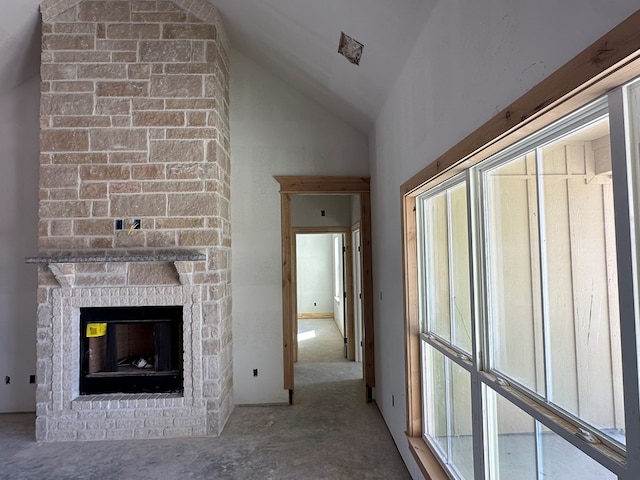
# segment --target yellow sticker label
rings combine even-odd
[[[107,328],[107,323],[87,323],[86,337],[90,338],[93,337],[98,337],[105,336]]]

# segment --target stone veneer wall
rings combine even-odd
[[[179,282],[173,266],[166,263],[110,263],[66,264],[63,269],[74,281],[65,285],[45,265],[39,268],[37,370],[37,439],[104,438],[112,425],[107,414],[117,405],[122,415],[141,416],[144,409],[154,421],[133,422],[115,438],[219,434],[232,410],[230,238],[229,210],[230,186],[228,98],[229,46],[216,9],[205,0],[99,0],[52,0],[41,3],[42,29],[39,248],[44,253],[165,251],[194,250],[205,254],[206,261],[194,262],[188,286]],[[59,364],[70,338],[57,339],[55,334],[73,331],[81,305],[167,304],[160,293],[170,287],[169,298],[187,305],[184,324],[198,329],[188,334],[199,341],[188,349],[185,339],[185,365],[193,363],[191,372],[185,371],[185,397],[166,404],[189,409],[191,431],[161,418],[172,413],[154,399],[136,400],[107,398],[90,402],[73,400],[74,380]],[[69,393],[54,399],[55,382],[69,383]],[[127,231],[133,219],[141,219],[141,230]],[[124,219],[124,231],[114,231],[115,219]]]

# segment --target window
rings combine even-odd
[[[482,323],[487,331],[487,368],[498,376],[521,387],[572,417],[581,421],[618,443],[624,444],[624,418],[615,231],[609,125],[605,102],[600,102],[537,136],[525,146],[526,153],[500,155],[476,167],[482,199],[478,206],[482,224],[480,254],[485,256],[484,287],[488,293],[486,301],[487,316]]]
[[[422,267],[423,302],[425,330],[464,352],[471,353],[471,322],[470,299],[467,205],[466,185],[463,180],[456,179],[451,185],[447,184],[435,193],[424,197],[420,204],[421,230],[424,234],[422,246],[424,254],[419,257]]]
[[[560,418],[623,455],[625,442],[617,262],[608,106],[606,97],[495,155],[417,198],[419,288],[422,339],[423,404],[424,436],[456,478],[473,479],[473,429],[484,443],[486,468],[497,473],[489,478],[513,478],[516,471],[530,472],[533,478],[543,475],[549,461],[563,469],[562,459],[546,460],[545,449],[553,429],[543,436],[545,415],[528,414],[514,401],[499,395],[501,389],[512,388],[523,402]],[[473,425],[471,374],[478,373],[478,411],[484,412],[484,424]],[[473,313],[471,298],[471,270],[476,272],[474,291],[479,292]],[[578,449],[564,458],[583,458],[586,466],[592,461]],[[507,436],[517,452],[504,457]],[[468,202],[467,187],[478,194]],[[564,478],[584,479],[578,468],[575,475]],[[474,255],[469,256],[469,244],[474,245]],[[576,448],[567,443],[564,450]]]
[[[467,206],[466,182],[464,178],[457,178],[419,199],[418,210],[421,254],[418,258],[421,273],[420,282],[423,341],[422,348],[424,416],[427,421],[424,426],[425,438],[439,453],[452,470],[458,472],[461,478],[473,478],[468,476],[473,470],[471,431],[470,356],[472,351]]]
[[[465,159],[468,165],[405,194],[406,272],[409,368],[417,367],[419,376],[409,376],[409,436],[415,439],[419,434],[450,478],[463,479],[634,479],[640,462],[634,452],[640,447],[639,396],[639,287],[640,222],[635,222],[640,206],[640,80],[622,86],[527,136],[522,135],[481,159]],[[419,395],[411,394],[418,380]]]

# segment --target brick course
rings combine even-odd
[[[73,195],[59,191],[52,194],[56,199],[74,201],[80,198],[102,199],[112,204],[121,193],[197,191],[201,185],[204,192],[207,185],[192,184],[187,187],[181,180],[185,175],[163,175],[156,166],[135,171],[133,179],[154,184],[138,184],[132,189],[110,183],[131,178],[119,170],[108,170],[98,175],[92,165],[105,162],[105,156],[96,156],[89,152],[107,152],[106,162],[120,165],[170,163],[174,165],[184,162],[203,164],[196,177],[215,172],[205,167],[212,158],[206,147],[207,141],[216,142],[223,151],[228,142],[228,120],[211,111],[220,107],[226,111],[224,89],[218,86],[219,78],[228,83],[228,71],[224,59],[228,57],[226,41],[221,25],[215,21],[215,12],[206,2],[126,1],[59,1],[43,3],[43,54],[42,77],[45,90],[41,103],[42,124],[41,149],[43,154],[57,154],[52,163],[59,165],[80,165],[77,188],[81,194]],[[48,172],[43,189],[58,181],[60,188],[71,181],[66,173],[57,180],[58,172]],[[115,54],[130,51],[136,55],[135,62],[114,61]],[[41,220],[46,222],[53,220],[45,207],[41,211]],[[71,240],[59,238],[61,248]],[[88,183],[97,181],[105,182],[99,187]],[[45,241],[49,249],[56,242]],[[73,157],[70,152],[83,152]],[[51,191],[44,196],[51,199]]]
[[[136,264],[60,265],[40,268],[38,283],[37,439],[47,441],[170,437],[198,435],[219,435],[232,409],[230,322],[230,259],[229,195],[228,42],[217,11],[207,0],[46,0],[42,2],[42,31],[39,242],[40,251],[186,249],[204,252],[208,261],[191,264],[191,273],[161,265]],[[185,393],[182,398],[164,394],[81,397],[77,395],[78,349],[63,348],[77,341],[80,306],[159,305],[177,302],[190,305],[185,328]],[[141,219],[142,230],[114,231],[115,219],[122,219],[128,226],[133,219]],[[219,341],[202,332],[202,322],[218,325]],[[214,373],[209,366],[206,380],[202,364],[217,366]]]

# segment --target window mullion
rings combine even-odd
[[[451,191],[447,189],[445,207],[446,211],[445,214],[447,221],[447,267],[449,271],[449,336],[452,345],[457,345],[455,322],[456,310],[455,301],[456,291],[453,252],[453,224],[451,198]],[[453,465],[453,442],[452,438],[453,432],[453,396],[451,362],[448,358],[445,362],[446,392],[447,402],[447,460],[449,464]]]
[[[501,478],[500,474],[497,443],[498,436],[497,427],[497,413],[496,396],[490,395],[486,395],[486,388],[479,384],[483,403],[485,404],[485,412],[483,416],[483,422],[484,434],[483,438],[484,446],[484,456],[487,462],[484,466],[484,470],[480,472],[476,470],[475,480]]]
[[[539,276],[540,300],[541,304],[542,338],[543,369],[545,398],[548,402],[553,398],[552,381],[552,374],[550,340],[549,311],[548,304],[547,277],[548,265],[546,251],[546,235],[545,206],[542,176],[544,171],[543,166],[543,152],[541,147],[537,147],[535,151],[535,171],[537,204],[539,264],[540,265]],[[542,424],[536,420],[535,427],[536,471],[536,479],[542,480],[543,455],[542,446]]]
[[[424,201],[421,199],[416,201],[417,219],[417,243],[419,251],[417,256],[418,268],[418,287],[419,293],[418,297],[419,301],[419,325],[420,332],[427,331],[430,320],[428,316],[426,301],[426,277],[429,266],[426,260],[427,241],[425,216]]]
[[[446,192],[446,204],[445,202],[447,225],[447,259],[449,275],[448,274],[449,286],[449,319],[450,327],[449,332],[451,345],[456,345],[455,330],[454,326],[455,322],[455,284],[454,271],[453,248],[452,240],[453,236],[452,216],[451,193],[448,189]]]
[[[452,433],[452,399],[451,376],[451,367],[450,362],[446,356],[445,359],[445,396],[446,400],[445,404],[446,408],[446,425],[447,447],[447,464],[452,465],[452,441],[451,437]]]
[[[637,318],[634,285],[638,279],[634,279],[632,245],[633,233],[629,190],[636,191],[638,179],[633,179],[634,185],[628,175],[629,161],[629,152],[626,145],[625,98],[621,86],[609,93],[610,129],[614,204],[618,274],[622,360],[624,392],[627,465],[627,475],[621,475],[619,479],[630,480],[636,477],[640,467],[640,405],[638,371],[638,346]]]
[[[547,401],[553,400],[553,388],[550,341],[550,334],[548,296],[548,289],[546,280],[548,269],[548,264],[546,252],[546,231],[544,194],[541,178],[543,171],[543,153],[541,147],[537,147],[535,153],[536,175],[537,213],[538,223],[540,272],[539,281],[542,322],[542,337],[543,343],[542,347],[544,371],[544,385],[545,397]]]
[[[542,424],[535,419],[535,435],[536,457],[536,476],[537,480],[544,480],[542,476],[543,475],[542,468],[544,464],[543,462],[542,439],[541,437],[542,433]]]
[[[475,346],[478,350],[474,356],[477,360],[477,371],[490,370],[492,362],[490,344],[491,330],[489,326],[489,317],[492,307],[492,301],[487,288],[490,275],[487,258],[490,254],[485,232],[485,224],[486,218],[484,213],[488,208],[487,194],[484,190],[483,173],[475,168],[470,183],[471,191],[470,202],[474,205],[473,213],[470,217],[472,224],[471,236],[474,273],[472,277],[474,284],[474,298],[473,307],[475,311]]]
[[[481,186],[476,169],[467,170],[466,178],[467,192],[467,212],[469,252],[469,267],[470,297],[472,340],[472,359],[473,367],[471,371],[471,397],[473,428],[473,451],[475,480],[482,480],[488,476],[488,468],[484,460],[488,458],[488,448],[486,444],[485,423],[484,419],[486,410],[479,373],[484,367],[484,353],[486,349],[483,330],[481,326],[485,310],[486,297],[484,291],[483,284],[480,280],[483,274],[483,263],[478,237],[481,231],[477,226],[481,224],[480,215],[482,203],[480,193]]]
[[[544,202],[542,198],[540,175],[542,170],[541,163],[542,156],[539,147],[532,152],[533,156],[532,162],[527,158],[530,154],[525,155],[525,162],[527,170],[527,187],[529,212],[533,211],[534,215],[529,214],[529,236],[531,256],[530,264],[531,274],[532,321],[534,334],[533,345],[534,349],[535,387],[536,392],[540,393],[540,384],[544,386],[546,395],[547,378],[546,351],[544,328],[544,288],[543,284],[544,273],[542,261],[543,239],[543,222],[541,218],[544,214]],[[542,368],[539,368],[538,355],[540,350],[542,354]],[[536,334],[539,325],[542,335]],[[528,169],[533,165],[533,173]]]

